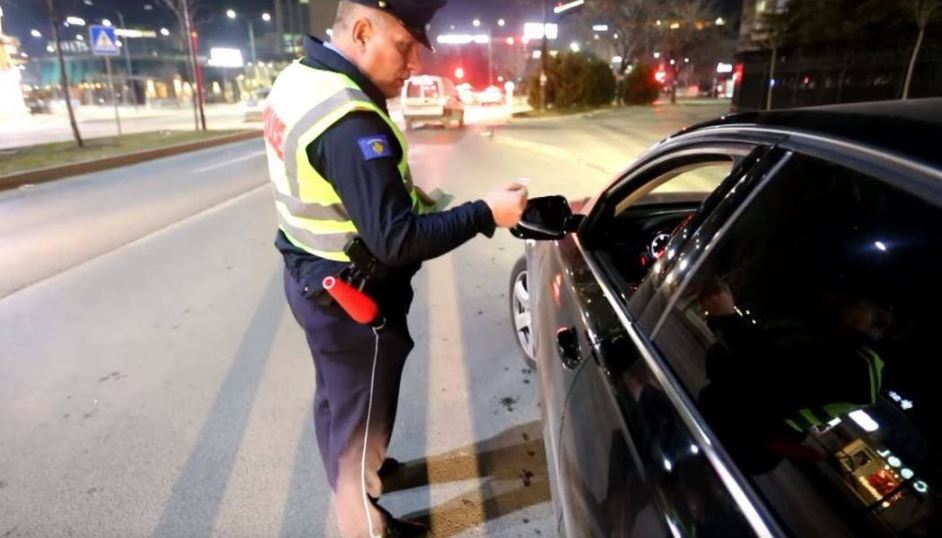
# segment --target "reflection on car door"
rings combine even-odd
[[[572,238],[560,242],[559,251],[565,276],[563,284],[559,287],[560,318],[554,351],[563,369],[571,371],[575,381],[565,401],[558,441],[559,478],[564,498],[563,528],[566,536],[668,536],[668,530],[653,508],[651,492],[644,469],[640,467],[638,449],[627,429],[618,399],[625,397],[619,381],[638,359],[617,316],[606,301],[601,288]],[[608,361],[609,356],[619,360]]]
[[[564,421],[564,404],[576,372],[577,363],[564,361],[558,350],[557,328],[572,327],[574,322],[570,305],[573,297],[567,292],[569,279],[567,263],[560,254],[561,249],[575,249],[571,238],[565,238],[556,245],[546,242],[536,243],[528,252],[529,285],[533,332],[534,354],[538,374],[541,378],[543,427],[551,487],[553,491],[554,513],[560,518],[564,517],[566,503],[566,493],[559,481],[560,473],[558,453],[558,437]]]

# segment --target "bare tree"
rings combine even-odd
[[[193,108],[196,130],[206,130],[205,114],[203,107],[202,85],[200,79],[197,53],[194,49],[194,39],[193,35],[196,31],[196,25],[194,15],[201,12],[200,0],[158,0],[162,6],[172,13],[177,23],[177,33],[181,50],[189,52],[186,54],[189,73],[191,78],[193,91]]]
[[[766,94],[766,110],[771,110],[775,84],[776,66],[780,49],[787,45],[790,39],[789,26],[789,15],[785,12],[772,11],[763,15],[762,20],[764,33],[763,37],[759,42],[760,46],[771,51],[771,58],[769,68],[767,93]]]
[[[928,24],[940,13],[942,13],[942,0],[902,0],[903,4],[910,9],[918,29],[917,39],[912,52],[905,79],[902,96],[902,99],[908,99],[913,75]]]
[[[678,75],[683,64],[681,60],[691,55],[694,50],[703,43],[712,29],[716,14],[715,0],[677,0],[672,3],[672,8],[669,12],[669,16],[657,26],[663,33],[664,38],[663,47],[668,58],[672,62],[671,103],[676,103],[676,98]]]
[[[63,22],[63,18],[59,10],[55,0],[46,0],[46,6],[48,14],[52,27],[54,40],[60,68],[60,77],[61,87],[64,94],[67,109],[69,114],[70,122],[74,137],[79,147],[84,149],[84,142],[78,128],[71,102],[69,90],[69,82],[67,73],[61,44],[60,27]]]
[[[664,13],[664,2],[657,0],[599,0],[589,5],[586,16],[593,18],[602,18],[607,21],[613,36],[613,41],[616,54],[622,58],[617,73],[622,76],[629,66],[639,57],[651,53],[658,39],[659,32],[655,22],[659,17],[658,13]]]

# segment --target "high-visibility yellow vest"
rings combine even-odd
[[[832,420],[856,410],[876,403],[882,383],[882,373],[884,366],[884,361],[877,353],[866,347],[861,347],[856,350],[857,355],[865,362],[868,369],[870,384],[870,390],[869,399],[864,402],[837,402],[823,405],[813,408],[806,408],[798,410],[794,416],[786,419],[786,423],[794,429],[801,432],[807,431],[813,427],[819,427]]]
[[[311,68],[296,61],[279,75],[269,95],[264,114],[266,150],[280,228],[292,244],[318,257],[343,262],[350,262],[343,249],[358,232],[335,189],[309,162],[306,148],[332,126],[348,114],[358,111],[372,111],[379,115],[389,126],[402,148],[402,156],[398,168],[405,187],[411,194],[414,209],[418,214],[426,211],[414,188],[408,162],[408,143],[398,127],[380,107],[376,105],[356,83],[344,74]],[[351,141],[350,151],[358,150],[357,141]]]

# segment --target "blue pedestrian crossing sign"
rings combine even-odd
[[[115,56],[119,55],[119,51],[114,27],[98,25],[93,25],[89,27],[90,40],[93,54],[101,56]]]

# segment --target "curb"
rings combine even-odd
[[[42,183],[64,178],[121,167],[175,155],[252,139],[261,136],[261,131],[251,131],[169,146],[90,161],[84,161],[58,166],[28,171],[0,177],[0,191],[17,188],[23,185]]]

